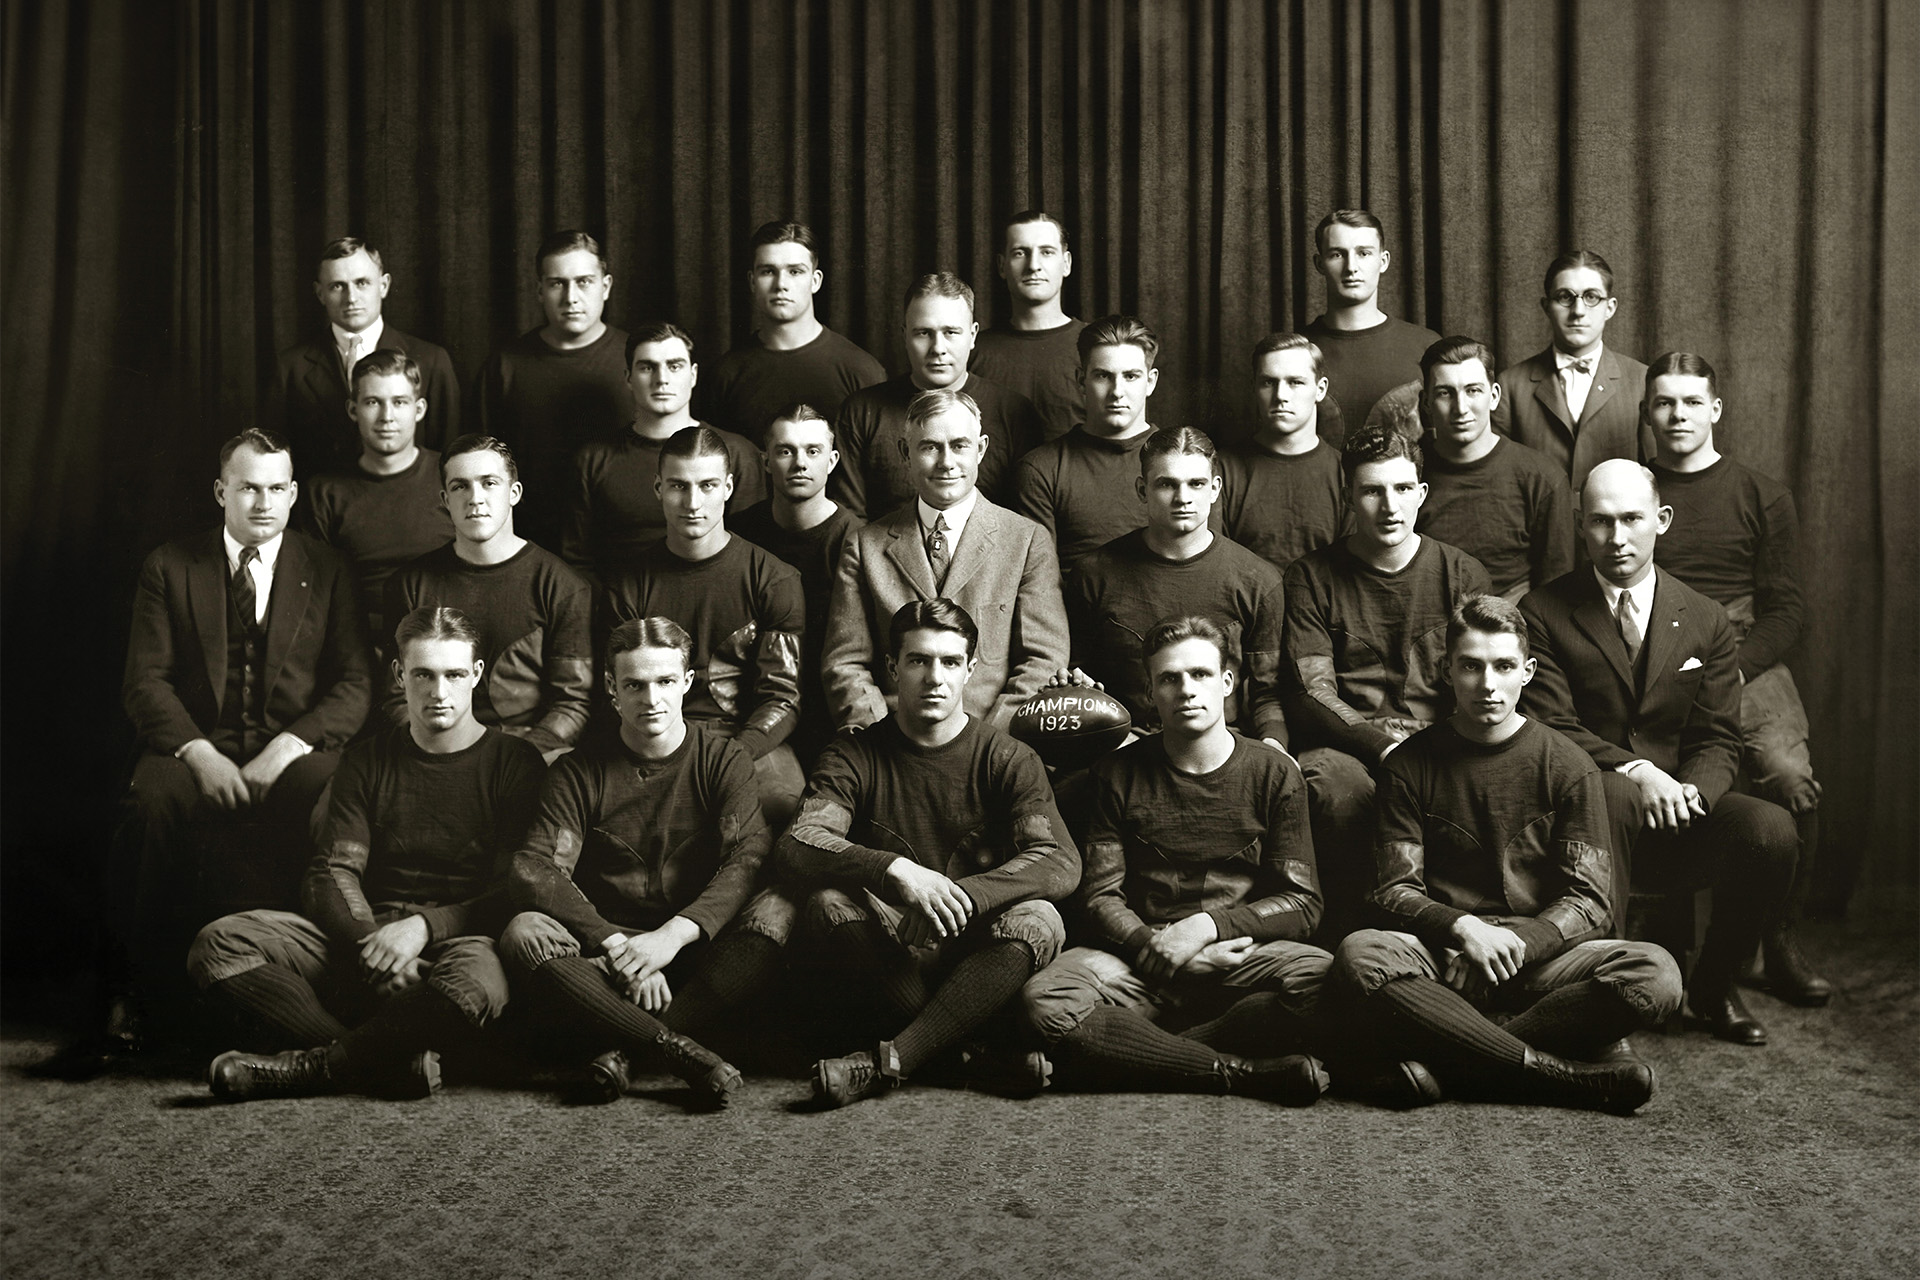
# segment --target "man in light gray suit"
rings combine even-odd
[[[1017,706],[1069,660],[1070,648],[1057,558],[1051,537],[1039,524],[986,500],[976,489],[980,461],[993,442],[981,432],[981,410],[967,393],[941,389],[922,393],[910,403],[903,448],[917,499],[851,535],[843,552],[832,599],[823,658],[825,683],[835,725],[843,729],[861,729],[889,715],[896,697],[892,679],[886,672],[887,628],[896,611],[911,600],[947,598],[962,606],[978,625],[977,667],[963,694],[965,712],[1004,729]]]

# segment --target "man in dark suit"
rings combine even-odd
[[[1580,529],[1592,563],[1532,592],[1522,602],[1539,671],[1523,693],[1522,711],[1564,733],[1590,754],[1602,770],[1616,866],[1613,900],[1627,902],[1629,851],[1642,884],[1690,888],[1713,885],[1713,919],[1690,983],[1689,1004],[1720,1038],[1751,1046],[1765,1043],[1765,1028],[1744,1006],[1734,980],[1754,952],[1764,930],[1781,927],[1799,853],[1793,816],[1777,805],[1732,791],[1740,754],[1738,640],[1723,608],[1653,564],[1656,541],[1671,522],[1671,509],[1661,505],[1653,474],[1636,462],[1613,458],[1594,467],[1580,496]]]
[[[196,836],[209,822],[251,822],[250,853],[263,861],[249,906],[291,907],[297,900],[298,877],[310,851],[308,824],[344,746],[366,719],[370,700],[369,652],[351,566],[327,547],[285,527],[297,490],[287,443],[269,431],[245,430],[223,445],[215,495],[225,513],[223,529],[167,543],[147,557],[136,593],[122,696],[143,748],[132,777],[131,812],[114,843],[110,911],[120,941],[130,948],[142,986],[179,973],[189,932],[206,918],[186,919],[190,886],[203,877]],[[207,896],[232,900],[231,886],[212,885]]]
[[[328,334],[295,344],[279,354],[274,382],[269,390],[269,422],[287,438],[302,475],[351,468],[360,451],[360,440],[350,415],[349,375],[360,359],[376,350],[394,350],[413,358],[421,374],[422,421],[418,444],[435,449],[459,434],[459,390],[451,360],[444,348],[386,325],[380,312],[392,282],[377,249],[358,238],[345,237],[330,241],[322,251],[313,290],[329,320]]]
[[[1645,386],[1646,366],[1604,345],[1604,328],[1618,307],[1610,267],[1599,254],[1582,249],[1556,258],[1547,270],[1541,304],[1553,333],[1550,348],[1499,374],[1501,394],[1492,419],[1495,431],[1545,454],[1568,472],[1572,490],[1578,494],[1594,465],[1613,457],[1645,462],[1655,454],[1651,431],[1641,424],[1639,408]]]

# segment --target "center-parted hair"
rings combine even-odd
[[[1303,350],[1310,354],[1314,377],[1318,379],[1325,377],[1323,354],[1320,348],[1305,336],[1290,332],[1274,332],[1258,341],[1252,351],[1251,363],[1256,373],[1261,362],[1267,355],[1282,351]]]
[[[910,600],[895,612],[889,624],[889,654],[897,660],[906,635],[915,630],[941,630],[961,635],[966,640],[966,656],[970,661],[975,655],[978,639],[978,629],[970,614],[956,602],[944,598]]]
[[[726,475],[734,476],[732,457],[720,432],[709,425],[697,424],[677,430],[661,445],[658,462],[663,465],[669,458],[690,460],[706,457],[720,457],[726,465]]]
[[[1143,479],[1148,477],[1152,460],[1171,455],[1189,455],[1206,457],[1213,473],[1220,474],[1216,445],[1205,432],[1193,427],[1159,428],[1153,432],[1142,447],[1139,456],[1140,473]]]
[[[254,427],[242,431],[224,442],[219,452],[219,473],[224,474],[225,468],[239,449],[244,446],[262,454],[287,453],[291,459],[291,449],[285,438],[270,429]]]
[[[946,270],[923,275],[915,279],[905,292],[903,304],[903,311],[921,298],[938,297],[963,301],[971,314],[975,309],[975,295],[970,286],[955,273]]]
[[[550,258],[576,251],[585,251],[593,254],[603,275],[610,270],[610,265],[598,241],[586,231],[577,229],[563,229],[551,233],[540,243],[535,256],[536,278],[544,278],[545,264]]]
[[[1163,620],[1151,627],[1142,641],[1141,654],[1143,664],[1150,663],[1152,658],[1160,652],[1178,643],[1192,639],[1204,640],[1214,646],[1224,671],[1232,660],[1228,652],[1228,640],[1221,628],[1211,620],[1197,615],[1184,615]]]
[[[1469,630],[1487,634],[1511,634],[1518,637],[1522,659],[1530,657],[1530,640],[1528,626],[1518,606],[1499,596],[1485,594],[1466,598],[1450,614],[1446,634],[1446,647],[1449,657],[1462,636]]]
[[[1031,209],[1016,213],[1007,220],[1002,229],[1002,252],[1005,253],[1008,234],[1013,227],[1038,222],[1046,222],[1054,226],[1058,233],[1062,252],[1070,252],[1069,235],[1064,223],[1054,215],[1038,209]]]
[[[1372,425],[1363,427],[1348,438],[1342,450],[1341,467],[1344,484],[1350,488],[1357,470],[1367,464],[1385,462],[1398,458],[1406,458],[1413,464],[1417,477],[1423,473],[1423,461],[1416,443],[1387,426]]]
[[[465,613],[448,606],[421,606],[408,613],[394,629],[394,653],[404,661],[404,652],[408,644],[418,641],[460,641],[468,644],[474,661],[479,660],[482,642],[478,629]]]
[[[1671,350],[1659,356],[1649,365],[1646,375],[1646,390],[1643,394],[1643,403],[1649,403],[1652,387],[1656,379],[1663,376],[1677,376],[1700,377],[1707,379],[1710,394],[1718,399],[1717,378],[1712,365],[1696,354]]]
[[[625,368],[631,369],[634,356],[638,346],[678,339],[685,345],[689,361],[693,360],[694,344],[690,335],[678,326],[671,323],[661,322],[639,326],[629,333],[625,348]]]
[[[454,458],[463,454],[488,451],[496,453],[502,460],[510,482],[517,482],[519,478],[517,461],[510,447],[504,442],[493,436],[477,433],[466,433],[449,443],[442,455],[440,463],[442,485],[445,486],[447,466]]]
[[[683,670],[690,670],[693,643],[689,633],[672,620],[662,616],[648,616],[627,621],[613,628],[607,640],[606,659],[610,673],[614,660],[618,655],[646,648],[675,650],[680,656]]]
[[[1591,269],[1601,276],[1604,291],[1611,296],[1613,292],[1614,280],[1610,266],[1602,256],[1595,252],[1582,249],[1562,254],[1550,263],[1543,278],[1543,296],[1552,292],[1555,278],[1564,271],[1576,269]]]
[[[361,378],[399,376],[407,379],[417,396],[422,387],[422,378],[417,363],[405,352],[387,349],[377,349],[356,362],[352,371],[351,382],[352,394],[357,396]]]
[[[796,402],[781,409],[769,418],[769,430],[773,423],[785,421],[794,423],[815,422],[827,423],[831,429],[831,422],[825,415],[811,405],[803,402]]]
[[[935,417],[956,409],[964,411],[972,416],[976,424],[984,430],[983,415],[976,401],[965,392],[946,387],[918,393],[909,404],[907,418],[908,432]]]
[[[770,221],[757,228],[750,239],[748,247],[748,258],[750,263],[757,248],[766,245],[789,243],[799,244],[807,250],[816,270],[822,266],[822,257],[813,232],[807,224],[791,219]]]
[[[1132,345],[1142,351],[1148,370],[1155,367],[1159,346],[1157,335],[1142,321],[1135,316],[1111,315],[1087,325],[1076,340],[1080,366],[1084,371],[1093,349],[1100,346]]]
[[[1442,366],[1460,364],[1470,360],[1480,360],[1491,384],[1496,372],[1492,353],[1488,347],[1475,338],[1457,335],[1442,338],[1428,347],[1419,362],[1423,384],[1429,383],[1433,369]]]
[[[1314,238],[1316,249],[1321,252],[1325,251],[1325,237],[1328,230],[1335,225],[1374,230],[1379,240],[1381,248],[1385,248],[1384,226],[1379,218],[1366,209],[1335,209],[1327,214],[1316,227]]]
[[[316,262],[316,279],[320,268],[325,262],[347,258],[363,250],[379,272],[386,273],[381,253],[372,244],[358,237],[344,236],[327,242],[323,247]]]

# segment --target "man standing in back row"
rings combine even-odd
[[[1419,376],[1420,355],[1441,335],[1384,313],[1378,302],[1381,277],[1392,264],[1381,221],[1367,210],[1341,209],[1329,213],[1316,228],[1315,268],[1327,281],[1327,311],[1308,324],[1304,335],[1318,346],[1323,356],[1330,393],[1349,432],[1360,430],[1378,400],[1389,391]],[[1322,409],[1321,429],[1324,435],[1333,417]],[[1340,445],[1345,437],[1329,435],[1330,444]]]
[[[1003,248],[997,259],[999,273],[1008,286],[1010,310],[1006,320],[979,337],[970,367],[979,375],[1031,400],[1040,416],[1045,439],[1052,440],[1067,433],[1082,417],[1077,339],[1086,322],[1066,315],[1063,304],[1064,285],[1074,266],[1065,226],[1050,214],[1033,209],[1015,214],[1004,228]]]

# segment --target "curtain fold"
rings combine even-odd
[[[317,246],[347,232],[378,243],[394,276],[389,321],[446,345],[468,378],[492,346],[539,321],[530,253],[548,229],[581,225],[601,238],[613,262],[612,321],[677,320],[711,360],[748,331],[743,240],[762,220],[798,215],[824,237],[823,317],[898,369],[900,295],[916,273],[951,268],[975,285],[984,325],[1005,307],[993,260],[1000,218],[1033,205],[1058,213],[1074,237],[1069,307],[1082,316],[1137,310],[1165,341],[1153,420],[1237,434],[1249,409],[1245,353],[1268,329],[1301,326],[1322,308],[1310,233],[1329,207],[1364,203],[1385,219],[1393,258],[1382,293],[1389,310],[1441,330],[1482,336],[1509,363],[1545,346],[1538,276],[1561,249],[1593,247],[1613,262],[1621,304],[1609,338],[1643,360],[1675,347],[1705,354],[1724,378],[1724,450],[1791,483],[1803,512],[1810,623],[1797,660],[1834,842],[1865,853],[1865,884],[1911,904],[1917,862],[1916,448],[1911,389],[1916,348],[1916,5],[1909,0],[1191,0],[748,0],[539,3],[534,0],[152,0],[44,2],[5,6],[4,579],[15,652],[53,640],[87,656],[97,689],[49,688],[35,663],[6,664],[8,791],[34,786],[49,768],[11,745],[38,731],[77,751],[118,714],[114,679],[133,570],[152,542],[206,521],[214,446],[250,420],[275,351],[321,327],[310,285]],[[42,821],[8,804],[8,857]]]

